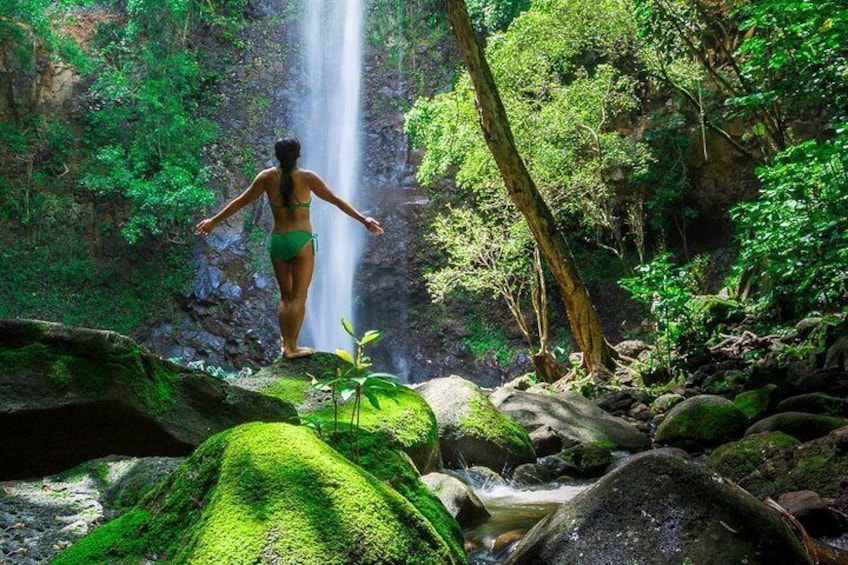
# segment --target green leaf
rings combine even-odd
[[[338,349],[334,352],[339,358],[348,363],[354,364],[354,360],[350,352],[342,349]]]
[[[358,343],[363,346],[376,340],[382,337],[382,332],[374,330],[368,330],[364,335]]]
[[[344,402],[348,401],[356,392],[356,389],[352,388],[347,388],[343,390],[342,390],[340,394],[341,400]]]
[[[368,376],[371,378],[387,379],[392,380],[399,381],[400,379],[398,376],[390,373],[382,372],[378,372],[376,373],[372,373]]]
[[[372,390],[366,389],[363,392],[366,397],[370,403],[375,409],[380,410],[381,408],[377,396]]]
[[[356,338],[355,332],[351,322],[343,318],[342,317],[341,322],[341,323],[345,331],[352,337]]]

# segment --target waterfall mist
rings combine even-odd
[[[301,166],[314,171],[324,179],[334,192],[360,209],[365,203],[358,198],[361,166],[360,125],[362,50],[363,0],[305,0],[303,8],[303,91],[295,107],[297,132],[302,142]],[[313,231],[318,234],[318,249],[315,271],[310,291],[301,343],[326,351],[332,351],[339,347],[350,348],[352,341],[344,332],[339,322],[340,318],[353,319],[353,282],[366,234],[364,227],[325,202],[315,199],[312,208]]]

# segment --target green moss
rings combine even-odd
[[[437,496],[430,491],[422,481],[410,457],[404,452],[390,446],[383,433],[363,430],[358,437],[359,464],[379,479],[389,484],[415,506],[430,522],[444,541],[448,544],[455,559],[464,554],[462,533],[457,522],[448,512]],[[334,447],[349,458],[353,458],[353,448],[348,423],[342,423]]]
[[[784,472],[774,475],[774,482],[771,494],[800,490],[813,490],[825,497],[837,497],[843,490],[842,481],[848,474],[848,431],[844,428],[815,441],[804,444],[793,452],[792,464]]]
[[[743,434],[747,425],[747,417],[735,404],[720,397],[705,395],[691,398],[675,406],[658,428],[655,437],[658,443],[683,443],[690,442],[705,446],[717,445],[737,438]]]
[[[416,462],[422,472],[428,472],[434,464],[433,458],[438,456],[438,426],[432,410],[416,391],[400,386],[391,397],[378,393],[379,409],[372,406],[366,399],[362,401],[359,424],[361,429],[366,430],[381,437],[389,446],[403,450]],[[333,407],[325,407],[310,413],[311,416],[321,420],[329,430],[332,426],[333,414]],[[352,406],[350,402],[339,407],[338,418],[340,422],[350,422]]]
[[[708,462],[709,467],[724,476],[738,482],[759,469],[769,460],[779,457],[786,457],[799,442],[795,437],[779,432],[761,434],[754,434],[737,441],[718,447],[710,456]]]
[[[464,434],[481,438],[501,447],[513,455],[520,458],[529,453],[535,454],[535,450],[526,430],[516,423],[500,414],[491,404],[481,398],[474,398],[471,403],[471,411],[460,420],[460,428]]]
[[[305,401],[311,386],[311,380],[307,377],[290,377],[288,378],[283,378],[263,390],[263,393],[291,403],[295,406],[301,406]]]
[[[774,431],[779,431],[797,438],[802,441],[807,441],[819,438],[826,435],[835,430],[848,424],[848,419],[801,412],[786,412],[776,414],[758,422],[749,429],[748,433],[758,433]]]
[[[153,555],[173,563],[228,564],[253,564],[259,562],[295,562],[299,564],[431,564],[464,563],[464,556],[455,554],[433,527],[406,499],[364,470],[354,466],[304,428],[280,424],[252,423],[228,430],[209,439],[158,490],[118,523],[112,522],[75,544],[54,562],[58,565],[78,564],[135,563]]]
[[[767,413],[773,407],[775,392],[778,386],[770,384],[758,389],[743,392],[737,395],[733,401],[748,418],[751,421],[755,420]]]
[[[148,536],[141,534],[150,517],[148,512],[140,508],[135,508],[122,516],[100,527],[93,533],[83,538],[57,557],[52,563],[60,565],[72,565],[103,564],[119,562],[128,565],[134,565],[142,563],[147,552],[150,541]],[[115,556],[112,560],[107,555]]]
[[[0,367],[9,372],[31,371],[36,375],[41,375],[60,391],[75,387],[88,392],[99,392],[117,381],[123,381],[131,388],[136,399],[154,414],[164,413],[172,407],[176,401],[173,383],[178,374],[165,362],[145,354],[142,349],[135,347],[125,352],[116,352],[96,358],[64,351],[59,347],[47,346],[37,340],[22,347],[14,348],[0,348]]]

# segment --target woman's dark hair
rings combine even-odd
[[[281,175],[280,192],[284,206],[290,206],[293,195],[294,184],[291,175],[291,173],[300,155],[301,147],[300,142],[295,136],[289,136],[277,140],[274,147],[275,154],[280,164]]]

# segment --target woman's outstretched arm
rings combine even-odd
[[[308,174],[309,185],[312,192],[320,198],[334,205],[346,214],[363,224],[372,234],[378,235],[384,233],[383,229],[375,218],[364,216],[349,203],[334,193],[327,185],[320,176],[310,171]]]
[[[217,214],[198,223],[195,230],[195,235],[208,235],[212,231],[222,222],[259,197],[264,191],[264,172],[258,174],[249,187],[242,193],[226,204]]]

